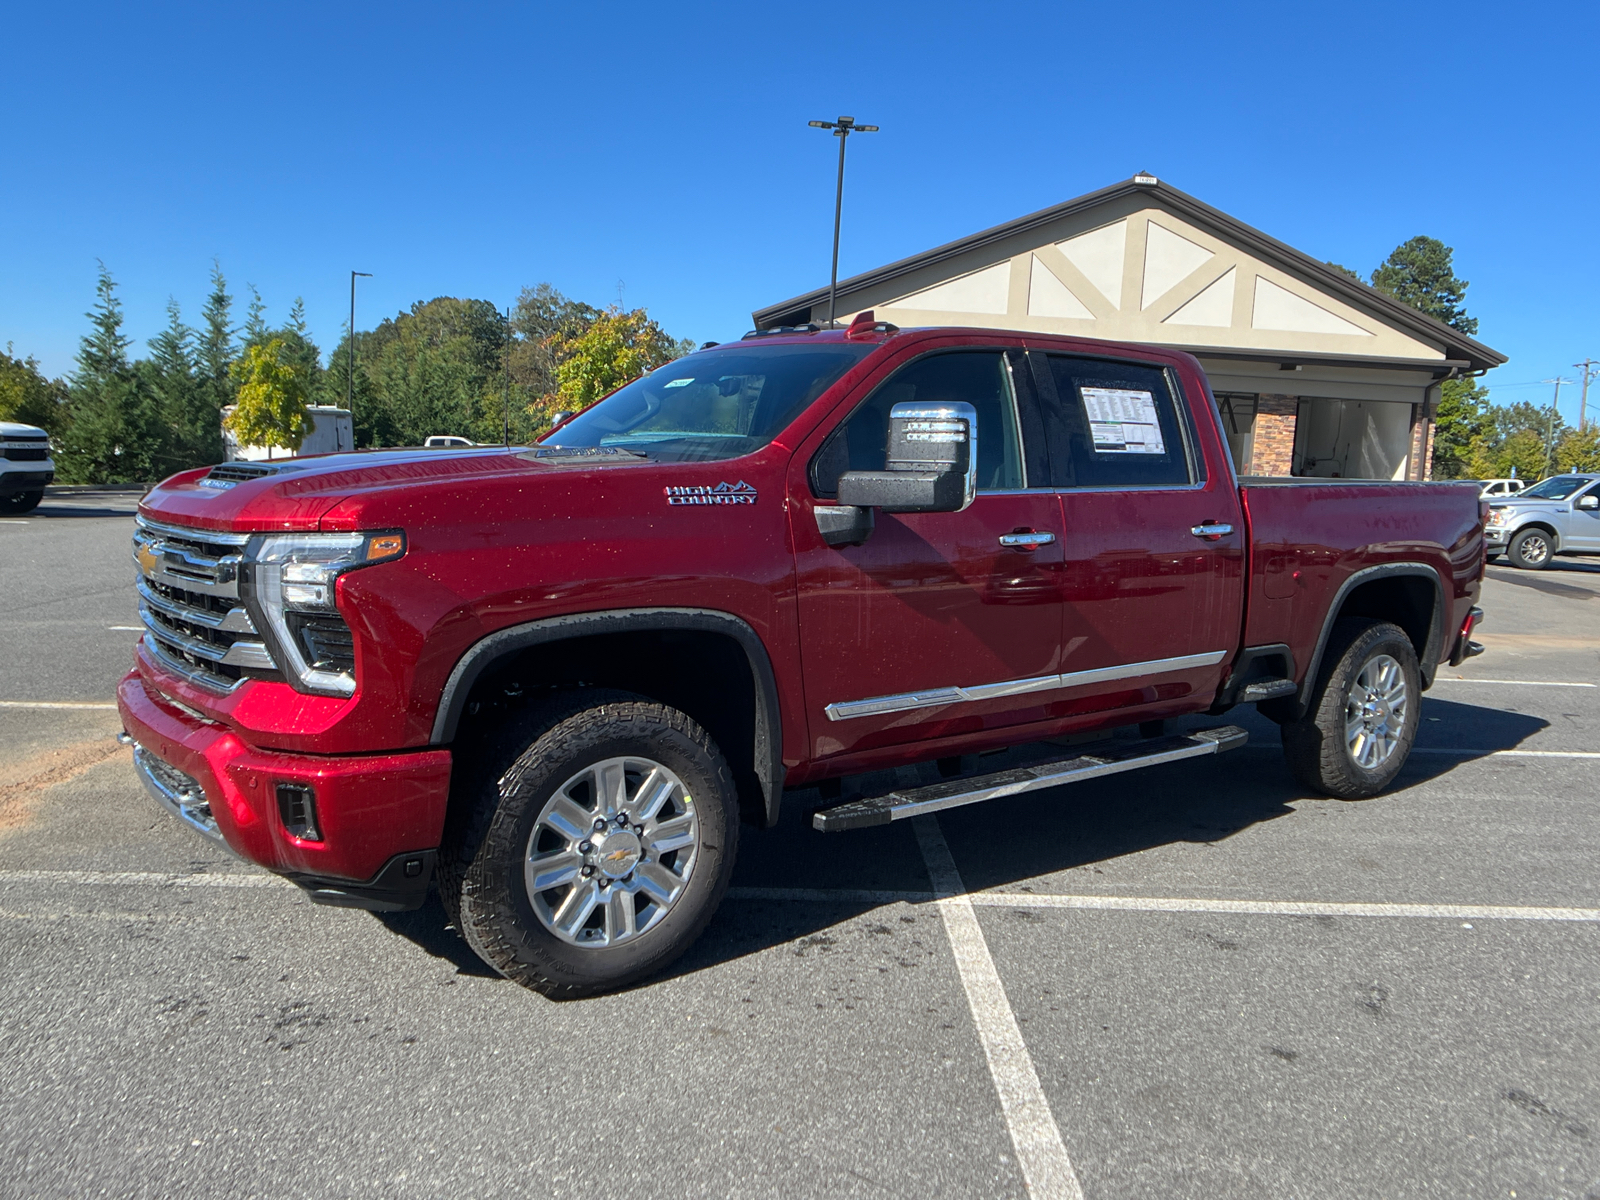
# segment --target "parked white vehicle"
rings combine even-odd
[[[1505,499],[1518,494],[1529,486],[1528,480],[1514,478],[1479,480],[1481,498],[1487,499]]]
[[[431,435],[424,440],[424,448],[451,448],[470,447],[476,444],[464,437],[456,435]]]
[[[0,513],[15,515],[29,512],[38,506],[44,495],[44,488],[54,480],[54,464],[51,458],[47,433],[41,428],[20,423],[0,422]]]

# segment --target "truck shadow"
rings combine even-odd
[[[1218,759],[1196,760],[944,812],[938,817],[966,886],[971,890],[1011,887],[1065,871],[1078,872],[1072,886],[1054,882],[1040,889],[1097,891],[1106,864],[1129,855],[1175,844],[1217,844],[1251,827],[1299,815],[1298,802],[1340,803],[1311,795],[1294,780],[1279,752],[1277,727],[1247,709],[1221,718],[1195,718],[1189,728],[1238,723],[1251,733],[1251,746]],[[909,821],[852,833],[824,835],[810,829],[810,816],[821,803],[815,788],[787,792],[781,822],[775,830],[744,829],[730,895],[695,946],[659,979],[687,975],[780,948],[801,957],[835,952],[840,927],[883,906],[880,901],[764,898],[757,893],[788,888],[813,894],[844,890],[928,895],[931,886]],[[1404,803],[1403,790],[1438,779],[1485,753],[1516,747],[1551,724],[1540,717],[1427,697],[1419,746],[1396,782],[1397,793],[1368,803]],[[424,908],[412,913],[373,914],[386,928],[467,975],[495,977],[451,927],[436,894]],[[851,780],[869,794],[938,779],[931,763]],[[984,758],[984,771],[1004,769],[1011,754]],[[918,903],[913,925],[938,916]]]

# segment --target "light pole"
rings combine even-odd
[[[371,273],[352,271],[350,285],[350,314],[348,331],[349,339],[347,378],[347,409],[352,415],[352,448],[355,449],[355,439],[353,409],[353,381],[355,362],[355,335],[354,324],[356,277],[372,277]]]
[[[812,127],[832,130],[839,141],[839,158],[836,197],[836,206],[829,302],[829,329],[834,327],[836,313],[837,267],[840,233],[846,142],[852,132],[877,132],[880,127],[874,125],[856,124],[853,117],[841,116],[835,122],[813,121],[807,123]]]

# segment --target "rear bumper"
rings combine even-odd
[[[441,837],[448,795],[451,761],[447,750],[423,750],[371,756],[318,756],[253,749],[226,727],[203,720],[149,688],[136,672],[130,672],[118,688],[118,706],[127,734],[136,745],[136,769],[150,794],[187,824],[243,858],[290,877],[324,902],[374,908],[415,907],[423,898]],[[309,790],[314,799],[317,839],[296,836],[287,829],[279,797],[279,786]]]

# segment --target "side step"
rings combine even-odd
[[[1296,694],[1299,688],[1291,679],[1274,679],[1258,680],[1244,686],[1238,693],[1238,702],[1243,703],[1257,702]]]
[[[1245,730],[1235,726],[1226,726],[1132,743],[1100,754],[1086,754],[1024,767],[856,800],[813,814],[813,828],[826,833],[847,831],[881,825],[918,815],[1197,757],[1208,756],[1244,746],[1249,738]]]

